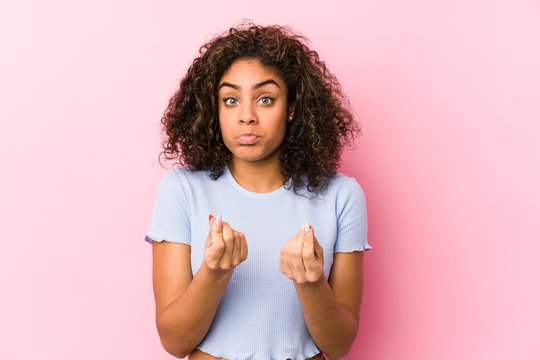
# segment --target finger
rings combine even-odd
[[[284,245],[280,253],[279,263],[280,267],[280,271],[284,274],[288,276],[287,269],[287,258],[286,249]]]
[[[213,230],[217,233],[222,233],[223,231],[222,220],[222,216],[220,213],[217,218],[214,218],[213,223]]]
[[[241,237],[240,232],[234,231],[234,246],[232,256],[232,266],[236,267],[241,261]]]
[[[231,248],[229,253],[231,260],[231,264],[234,257],[234,255],[236,251],[237,241],[235,240],[239,237],[238,232],[233,229],[230,230],[232,230],[232,234],[233,236],[231,240]]]
[[[318,260],[322,260],[324,263],[324,254],[322,246],[321,246],[316,237],[314,234],[314,229],[310,224],[309,228],[312,235],[314,246],[315,255]]]
[[[318,267],[320,267],[322,263],[323,265],[324,263],[324,254],[323,249],[319,242],[317,238],[314,234],[314,230],[312,226],[310,226],[310,231],[312,235],[313,243],[314,247],[315,259]]]
[[[317,259],[322,260],[324,260],[324,254],[323,249],[319,242],[318,242],[316,237],[314,237],[315,251],[315,253],[317,257]]]
[[[318,270],[318,263],[315,254],[314,243],[314,239],[312,235],[304,236],[304,246],[302,256],[305,267],[307,272],[313,272]]]
[[[314,244],[313,237],[310,233],[310,235],[305,235],[303,238],[303,245],[304,243],[302,255],[306,259],[309,257],[314,255]]]
[[[225,244],[223,240],[222,232],[223,232],[221,224],[218,228],[218,219],[220,219],[221,215],[216,218],[212,217],[211,222],[211,253],[210,253],[213,260],[218,264],[221,260],[223,256],[225,248]]]
[[[205,248],[210,247],[212,244],[211,238],[212,226],[212,221],[213,217],[210,213],[209,215],[209,233],[206,239],[205,246]]]
[[[296,251],[294,253],[293,260],[293,264],[296,277],[298,282],[305,282],[306,268],[304,264],[303,255],[302,257],[303,252],[304,242],[302,238],[301,238],[297,245]]]
[[[222,228],[221,213],[217,218],[210,214],[209,216],[210,232],[210,236],[212,240],[209,245],[220,243],[220,241],[217,241],[222,237],[218,234],[222,233]]]
[[[246,239],[244,234],[242,232],[241,235],[241,261],[243,261],[247,259],[248,251],[248,247]]]
[[[289,271],[289,274],[294,277],[295,273],[295,269],[293,264],[292,259],[294,256],[290,251],[287,255],[286,260],[286,265]]]
[[[228,223],[224,222],[222,224],[223,231],[222,233],[222,237],[224,244],[224,252],[222,257],[220,263],[222,269],[230,269],[232,266],[232,255],[234,244],[234,235],[233,231]]]

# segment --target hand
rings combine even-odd
[[[307,228],[307,224],[303,223],[301,230],[282,247],[280,257],[280,268],[281,272],[291,279],[299,283],[310,282],[308,283],[317,282],[323,275],[323,269],[324,263],[323,250],[316,238],[312,227]],[[308,229],[306,233],[305,229]]]
[[[236,231],[231,228],[228,223],[221,221],[221,215],[216,218],[209,214],[209,222],[210,228],[208,236],[206,240],[204,254],[204,261],[210,269],[218,271],[227,271],[232,270],[247,258],[248,249],[246,240],[244,234]]]

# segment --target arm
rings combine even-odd
[[[358,319],[361,301],[363,285],[362,269],[363,265],[363,251],[356,251],[352,253],[335,253],[331,272],[328,280],[323,276],[316,282],[312,283],[308,282],[300,283],[294,281],[296,290],[303,309],[308,329],[313,339],[320,349],[331,359],[337,359],[349,352],[356,338],[359,323]]]
[[[211,228],[205,247],[205,259],[194,277],[191,272],[190,249],[189,245],[166,242],[153,242],[153,279],[156,304],[156,324],[162,345],[168,352],[176,357],[183,358],[193,351],[208,332],[223,294],[233,273],[235,267],[247,257],[247,247],[244,235],[233,230],[224,222],[222,228]]]
[[[300,230],[296,236],[291,239],[284,245],[280,258],[280,268],[283,273],[293,280],[310,334],[317,345],[324,353],[332,359],[336,359],[345,355],[351,348],[358,330],[358,318],[363,286],[363,252],[343,253],[334,253],[334,260],[328,281],[323,273],[324,261],[323,251],[315,236],[312,228],[308,231]]]

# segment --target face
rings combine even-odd
[[[287,90],[285,82],[269,68],[262,65],[259,60],[251,59],[241,59],[232,64],[229,70],[224,73],[218,84],[218,106],[219,120],[223,141],[232,154],[232,161],[257,162],[275,161],[279,163],[279,151],[284,138],[288,119],[291,112],[287,111]]]

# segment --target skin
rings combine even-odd
[[[229,165],[231,173],[238,183],[248,190],[261,193],[270,192],[281,187],[284,182],[280,173],[279,155],[286,130],[288,116],[292,114],[293,104],[287,105],[287,87],[283,80],[270,69],[262,66],[258,60],[239,60],[223,75],[218,86],[218,107],[219,119],[223,141],[232,154],[232,159]],[[248,145],[242,144],[235,138],[246,131],[261,136],[256,144]],[[254,89],[252,87],[267,80],[274,81]]]
[[[209,214],[209,231],[205,245],[204,260],[194,277],[191,271],[190,249],[188,245],[169,242],[153,242],[153,282],[156,305],[156,324],[163,347],[174,356],[181,358],[188,356],[190,360],[211,360],[218,359],[195,348],[209,330],[218,305],[236,266],[248,257],[247,242],[243,233]],[[293,105],[286,102],[286,84],[269,68],[262,66],[258,60],[239,60],[233,64],[220,80],[220,85],[226,83],[231,85],[220,86],[218,93],[220,125],[224,142],[233,155],[229,166],[231,173],[239,184],[250,191],[263,193],[274,191],[285,183],[280,174],[279,153]],[[356,337],[363,285],[363,252],[335,253],[328,281],[324,275],[323,268],[324,262],[323,251],[315,235],[315,230],[311,226],[308,232],[301,230],[286,242],[281,251],[279,262],[281,272],[293,282],[304,313],[308,329],[317,346],[331,359],[341,358],[349,351]],[[239,142],[237,136],[245,132],[253,132],[261,137],[255,144],[246,145]],[[252,87],[267,80],[276,81],[256,88]],[[322,359],[321,352],[310,359]]]

